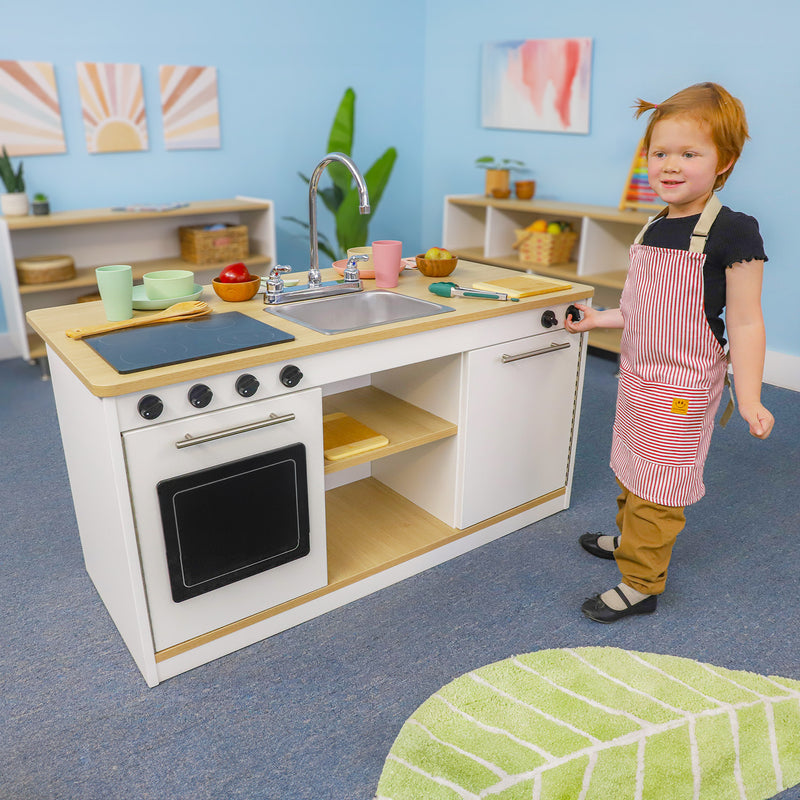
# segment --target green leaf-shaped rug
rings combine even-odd
[[[376,793],[381,800],[449,800],[487,798],[505,800],[764,800],[800,782],[800,681],[730,670],[682,658],[603,647],[544,650],[511,658],[477,669],[451,682],[422,704],[403,726],[387,758]]]

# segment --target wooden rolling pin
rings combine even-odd
[[[186,301],[177,303],[155,314],[144,317],[139,317],[121,321],[110,322],[83,328],[66,330],[67,337],[77,340],[88,336],[120,330],[128,328],[194,318],[210,313],[212,308],[204,301]]]

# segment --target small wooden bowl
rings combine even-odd
[[[239,302],[249,300],[255,296],[259,290],[261,282],[261,277],[255,277],[251,280],[242,282],[223,282],[216,278],[212,278],[212,285],[216,294],[223,300],[229,302]]]
[[[416,256],[416,264],[419,271],[424,275],[428,277],[444,277],[450,275],[454,270],[459,259],[455,257],[448,259],[426,259],[422,253]]]

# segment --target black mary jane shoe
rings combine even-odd
[[[598,540],[602,533],[585,533],[579,537],[579,542],[582,548],[592,555],[603,559],[614,560],[614,551],[605,550],[598,545]],[[614,538],[615,548],[619,546],[619,535]]]
[[[603,623],[611,623],[627,616],[653,613],[657,607],[657,595],[651,595],[637,603],[631,604],[626,596],[618,587],[613,587],[625,604],[626,608],[619,610],[612,609],[601,599],[600,594],[586,600],[581,607],[582,613],[593,621]]]

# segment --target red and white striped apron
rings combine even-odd
[[[610,465],[623,486],[640,498],[666,506],[684,506],[698,501],[705,493],[703,471],[727,369],[727,357],[710,328],[704,312],[703,252],[707,234],[722,204],[712,194],[692,234],[689,252],[641,245],[646,226],[640,233],[630,250],[630,268],[619,306],[624,320],[621,348],[619,386]]]

